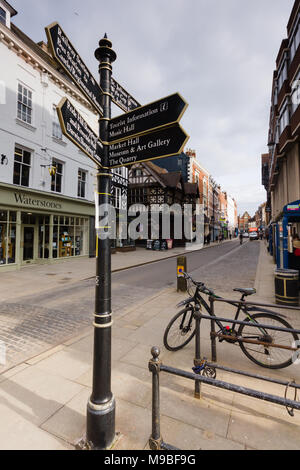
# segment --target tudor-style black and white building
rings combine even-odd
[[[175,204],[183,208],[184,204],[191,204],[195,214],[197,201],[199,198],[199,189],[197,184],[184,182],[181,171],[169,172],[167,170],[156,165],[152,162],[136,163],[130,167],[128,178],[128,206],[133,213],[149,210],[151,206],[157,213],[162,214],[164,205],[171,206]],[[180,239],[174,239],[174,214],[171,213],[171,231],[170,238],[174,240],[174,246],[184,246],[187,241],[184,236]],[[151,215],[149,211],[148,228],[148,237],[151,238]],[[159,238],[161,238],[161,231],[162,225],[160,222],[159,227]],[[145,239],[139,242],[145,244]]]

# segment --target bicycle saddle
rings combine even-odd
[[[239,292],[246,296],[248,296],[252,295],[256,293],[256,289],[252,288],[235,288],[234,291]]]

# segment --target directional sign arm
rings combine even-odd
[[[122,166],[131,165],[135,163],[148,161],[180,154],[183,150],[189,138],[180,125],[177,124],[172,126],[155,131],[149,134],[146,134],[130,138],[124,141],[109,145],[109,164],[111,168],[114,168]]]
[[[67,98],[63,98],[57,106],[57,112],[63,135],[64,135],[70,140],[98,166],[102,166],[102,160],[101,155],[103,147],[97,135],[93,131],[80,114]]]
[[[103,109],[100,101],[101,99],[101,94],[102,90],[87,67],[58,23],[56,22],[45,28],[46,33],[53,57],[85,96],[96,111],[103,117]]]
[[[174,94],[166,97],[141,107],[135,109],[127,113],[110,120],[109,125],[109,143],[111,144],[135,136],[140,135],[178,123],[183,115],[188,106],[188,105],[178,92]]]

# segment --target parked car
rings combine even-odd
[[[244,232],[243,234],[243,238],[249,238],[249,233],[248,232]]]
[[[252,231],[249,235],[249,237],[250,241],[255,240],[259,240],[259,235],[257,231],[253,232]]]

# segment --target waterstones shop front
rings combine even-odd
[[[35,263],[51,263],[76,257],[93,256],[89,247],[95,247],[94,223],[94,214],[95,210],[94,204],[61,196],[54,196],[36,191],[15,188],[8,185],[0,185],[0,271],[18,269],[25,265]]]

